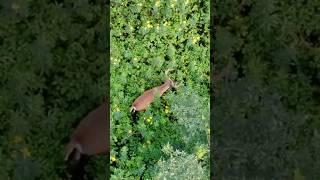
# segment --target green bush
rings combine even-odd
[[[102,101],[102,97],[106,95],[107,83],[105,38],[106,32],[106,20],[104,7],[100,4],[86,1],[80,1],[68,2],[43,0],[37,1],[33,0],[27,1],[12,0],[8,1],[1,1],[0,8],[0,122],[0,179],[62,179],[65,175],[64,149],[75,126],[82,117]],[[89,174],[98,177],[106,176],[106,157],[100,157],[91,163]]]
[[[215,59],[213,72],[217,78],[213,83],[215,87],[215,97],[212,112],[213,126],[212,133],[213,157],[212,161],[214,169],[213,174],[214,179],[290,179],[301,177],[307,179],[319,179],[319,143],[318,139],[319,123],[319,89],[320,85],[319,74],[319,37],[320,33],[319,16],[315,7],[320,6],[319,1],[298,1],[293,3],[287,0],[274,0],[266,1],[254,0],[240,1],[227,0],[214,2],[213,12],[215,16],[216,39],[214,43]]]
[[[170,157],[166,160],[160,160],[157,164],[156,168],[156,172],[157,172],[154,178],[154,179],[159,180],[167,179],[169,180],[173,179],[177,180],[184,179],[204,180],[209,179],[209,174],[198,162],[196,156],[187,154],[185,152],[176,150],[177,151],[173,151],[172,147],[168,144],[167,146],[164,146],[163,150],[165,154]]]
[[[199,114],[191,118],[200,118],[196,120],[185,119],[187,126],[183,125],[183,119],[176,108],[185,104],[186,93],[193,93],[203,101],[209,100],[209,1],[196,1],[192,0],[186,1],[179,0],[173,1],[164,0],[154,1],[111,1],[111,8],[111,138],[111,179],[137,179],[141,177],[145,179],[151,179],[155,173],[155,165],[164,155],[161,149],[165,144],[170,143],[174,148],[194,155],[198,154],[199,158],[204,161],[203,169],[209,169],[208,153],[207,129],[202,129],[200,134],[196,133],[194,137],[202,137],[193,139],[193,146],[185,137],[187,132],[193,128],[197,127],[197,121],[201,125],[209,123],[208,115],[201,110],[200,101],[192,103],[197,107],[192,114]],[[138,113],[138,125],[131,126],[131,117],[129,109],[133,101],[146,90],[159,85],[165,80],[164,71],[171,68],[175,70],[169,75],[175,81],[189,89],[188,92],[179,87],[176,92],[169,91],[165,93],[163,98],[159,98],[144,112]],[[205,119],[201,119],[201,113]]]

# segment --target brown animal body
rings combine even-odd
[[[167,91],[170,87],[174,87],[174,84],[172,80],[169,79],[165,81],[165,83],[159,86],[153,88],[146,91],[134,101],[130,109],[130,112],[141,111],[146,110],[148,107],[153,101],[156,94],[159,94],[160,96],[164,95],[162,94]]]
[[[76,160],[79,160],[82,154],[87,155],[93,155],[107,153],[109,145],[108,133],[108,116],[107,118],[108,108],[107,103],[104,103],[89,113],[79,124],[72,135],[71,139],[66,148],[66,153],[65,160],[68,160],[73,152]]]

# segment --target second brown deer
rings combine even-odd
[[[90,112],[80,123],[75,130],[71,137],[71,139],[66,148],[66,153],[65,160],[69,159],[71,154],[74,153],[72,159],[79,160],[82,154],[92,156],[90,155],[102,154],[107,153],[109,145],[108,132],[109,131],[108,126],[108,106],[106,102],[97,108]]]

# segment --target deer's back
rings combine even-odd
[[[89,113],[80,123],[76,129],[72,137],[73,140],[80,143],[82,145],[83,153],[90,155],[96,154],[103,153],[107,152],[109,144],[109,140],[107,136],[108,126],[107,107],[106,103],[105,103]]]

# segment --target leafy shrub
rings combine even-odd
[[[146,90],[159,85],[165,80],[164,71],[170,68],[174,69],[170,77],[175,81],[191,89],[202,97],[209,99],[209,33],[208,29],[209,21],[209,1],[184,1],[180,0],[174,1],[163,0],[155,1],[111,1],[111,8],[111,133],[111,179],[149,179],[153,178],[155,163],[164,155],[161,151],[162,147],[169,142],[175,148],[192,153],[201,152],[201,158],[205,159],[205,153],[208,147],[207,142],[199,139],[200,142],[193,147],[186,147],[186,143],[182,137],[186,135],[181,132],[186,132],[185,127],[175,121],[178,117],[172,112],[174,103],[169,102],[170,91],[165,93],[163,98],[157,98],[153,104],[144,112],[138,113],[138,125],[131,126],[131,118],[129,110],[132,102]],[[175,97],[175,93],[170,97]]]
[[[197,141],[207,144],[209,141],[209,101],[208,97],[202,97],[198,95],[196,91],[191,88],[187,87],[181,87],[176,94],[169,94],[166,99],[170,105],[172,114],[174,116],[177,118],[177,123],[183,127],[182,131],[185,130],[183,134],[186,143],[192,144]]]
[[[189,179],[200,180],[205,179],[209,179],[208,175],[209,173],[204,170],[201,165],[202,164],[198,163],[197,158],[193,155],[186,154],[185,152],[176,150],[174,152],[172,148],[169,144],[163,148],[163,150],[167,156],[169,156],[170,157],[166,160],[160,160],[157,165],[156,169],[157,173],[154,178],[154,179],[158,180],[166,179],[170,180],[171,179],[184,179],[188,180]]]
[[[62,179],[65,175],[64,149],[75,126],[83,116],[100,103],[106,92],[106,82],[107,78],[104,41],[106,21],[102,4],[83,1],[68,2],[43,0],[39,1],[8,1],[0,2],[0,78],[0,159],[0,179]],[[101,161],[95,161],[96,165],[91,167],[89,174],[100,177],[105,174],[106,163],[104,157],[98,157]]]
[[[318,52],[319,46],[319,18],[314,7],[319,6],[319,1],[298,2],[293,4],[289,1],[276,0],[266,1],[251,0],[238,2],[230,0],[213,2],[214,8],[216,35],[216,40],[214,44],[215,55],[214,72],[217,80],[212,83],[216,86],[214,102],[212,107],[213,131],[213,178],[218,179],[291,179],[295,177],[301,177],[307,179],[319,179],[319,159],[315,158],[319,147],[315,140],[319,129],[319,101],[318,94],[320,85],[318,76],[319,68],[319,56]]]

